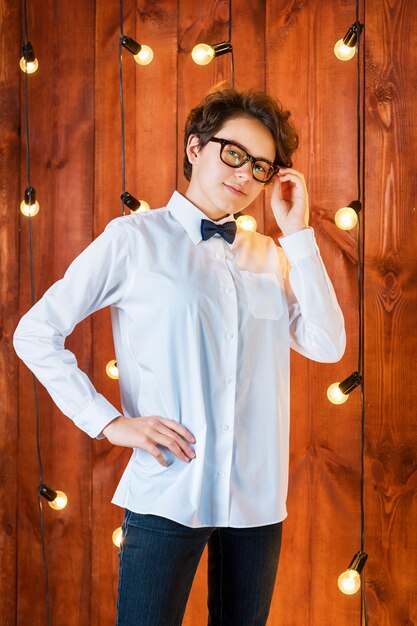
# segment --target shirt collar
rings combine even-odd
[[[166,206],[175,218],[184,228],[192,241],[196,245],[202,240],[201,231],[201,219],[210,219],[190,201],[177,191],[175,191]],[[229,221],[235,221],[232,215],[228,215],[219,220],[212,220],[219,224],[223,224]]]

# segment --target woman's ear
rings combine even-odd
[[[198,154],[200,150],[200,141],[198,136],[194,134],[189,136],[187,143],[186,153],[189,161],[192,165],[196,163],[198,158]]]

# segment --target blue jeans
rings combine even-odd
[[[123,540],[120,553],[119,589],[116,626],[180,626],[196,570],[204,549],[208,542],[208,592],[209,626],[264,626],[267,620],[277,571],[281,542],[282,523],[252,528],[191,528],[158,516],[146,514],[139,514],[126,510],[123,525]]]

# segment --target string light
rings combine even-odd
[[[118,527],[113,531],[112,536],[112,541],[115,546],[119,548],[120,548],[121,544],[123,540],[123,535],[122,528]]]
[[[56,491],[53,489],[42,483],[39,489],[39,495],[46,499],[50,507],[55,510],[61,510],[65,508],[67,504],[68,500],[67,495],[63,492],[58,490]]]
[[[349,230],[353,228],[357,225],[359,212],[361,211],[362,205],[359,200],[353,200],[347,207],[343,207],[338,210],[335,215],[335,222],[338,227],[342,230]]]
[[[355,554],[347,569],[338,577],[338,587],[341,592],[347,595],[352,595],[358,592],[361,587],[361,574],[368,556],[365,552],[361,551]]]
[[[257,222],[255,218],[253,216],[249,215],[239,215],[236,221],[239,227],[243,228],[244,230],[251,231],[256,231],[257,229]]]
[[[359,373],[355,371],[348,377],[341,382],[337,382],[330,385],[327,391],[327,396],[330,402],[337,405],[342,404],[347,401],[349,394],[357,387],[362,383],[362,378]]]
[[[120,42],[123,47],[131,52],[136,63],[140,65],[147,65],[151,63],[153,59],[154,55],[153,51],[151,47],[147,45],[140,44],[130,37],[122,35],[120,39]]]
[[[364,360],[364,298],[363,263],[364,253],[362,232],[363,228],[360,217],[362,206],[360,199],[362,195],[361,186],[362,169],[361,160],[364,139],[361,132],[361,119],[363,107],[361,84],[361,57],[360,53],[362,25],[359,21],[359,0],[356,0],[356,21],[349,29],[344,38],[337,43],[334,48],[335,55],[341,60],[348,60],[357,54],[357,77],[356,110],[357,127],[356,138],[356,157],[357,199],[338,211],[335,216],[335,221],[338,227],[344,230],[349,230],[357,225],[357,254],[358,322],[359,326],[358,337],[358,364],[357,371],[341,382],[331,385],[328,391],[328,396],[331,401],[337,403],[342,403],[352,390],[360,385],[361,413],[360,486],[360,550],[354,557],[348,568],[338,577],[338,586],[343,593],[351,595],[361,589],[361,573],[368,555],[364,552],[365,536],[365,505],[364,494],[365,472],[365,402],[364,387],[362,375]],[[361,602],[360,623],[368,626],[368,615],[366,587],[364,584],[361,593]]]
[[[119,378],[119,373],[118,369],[117,362],[114,358],[107,363],[106,368],[106,373],[108,377],[114,380],[120,379]]]
[[[20,203],[20,209],[23,215],[27,217],[33,217],[39,213],[40,207],[39,203],[36,199],[36,191],[32,186],[28,186],[25,191],[25,196],[24,200]]]
[[[358,42],[359,36],[362,30],[363,25],[356,21],[349,29],[345,36],[341,39],[337,41],[334,47],[334,53],[337,58],[342,61],[347,61],[354,57],[356,52],[356,45]]]
[[[195,63],[199,65],[206,65],[210,63],[214,58],[232,52],[233,50],[232,43],[225,41],[213,45],[209,45],[204,43],[197,44],[192,50],[192,58]]]
[[[29,87],[28,74],[36,71],[38,64],[32,46],[28,40],[27,13],[27,1],[23,0],[22,4],[23,32],[23,53],[24,63],[20,62],[20,66],[24,74],[25,122],[26,163],[27,169],[27,184],[22,210],[28,212],[30,218],[39,210],[39,202],[36,207],[36,194],[34,189],[31,185],[30,133],[29,128]],[[46,555],[46,549],[45,532],[43,520],[43,509],[41,500],[48,492],[52,497],[47,501],[52,502],[59,494],[43,484],[43,467],[39,432],[40,428],[39,419],[39,407],[36,376],[32,373],[35,417],[35,437],[39,476],[39,483],[37,497],[41,549],[44,575],[46,626],[51,626],[51,615],[49,597],[49,578],[48,563]],[[35,286],[32,219],[28,219],[29,241],[29,262],[31,305],[35,305]]]
[[[20,60],[19,64],[22,71],[28,74],[34,73],[38,68],[39,64],[34,52],[32,44],[28,40],[22,45],[23,55]]]

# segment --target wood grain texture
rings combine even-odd
[[[414,378],[417,344],[415,331],[417,302],[417,259],[415,249],[417,238],[416,209],[416,175],[417,117],[415,105],[417,94],[416,50],[410,43],[415,38],[417,15],[414,4],[406,1],[393,2],[383,1],[366,31],[366,195],[365,202],[367,263],[366,280],[366,373],[368,406],[367,419],[366,509],[367,513],[367,550],[370,555],[367,573],[370,620],[379,626],[411,625],[417,623],[417,592],[415,582],[417,575],[416,501],[417,485],[416,389]]]
[[[336,586],[337,577],[360,547],[359,479],[360,475],[360,397],[356,390],[344,406],[332,407],[325,397],[327,386],[356,370],[358,332],[356,233],[339,231],[332,222],[336,209],[356,198],[356,63],[336,61],[332,47],[355,19],[355,0],[255,0],[233,2],[232,33],[235,61],[235,81],[237,88],[264,88],[291,110],[302,141],[294,163],[306,176],[310,194],[311,221],[346,318],[348,348],[340,364],[323,365],[292,356],[292,423],[289,497],[280,567],[268,626],[349,626],[360,623],[360,597],[342,597]],[[365,126],[365,373],[367,420],[366,473],[366,571],[370,626],[410,626],[417,624],[416,459],[414,364],[415,360],[416,278],[416,58],[417,7],[409,0],[368,0],[363,14],[366,59]],[[121,158],[118,68],[119,3],[75,0],[71,3],[30,1],[28,20],[30,36],[40,62],[39,72],[30,78],[32,180],[41,203],[41,213],[33,220],[36,298],[63,273],[70,261],[114,218],[121,215]],[[38,483],[33,392],[27,369],[21,364],[17,386],[17,360],[12,353],[11,336],[19,313],[30,307],[27,219],[20,218],[20,248],[17,242],[17,214],[7,204],[17,205],[25,184],[25,156],[17,135],[22,74],[15,69],[21,16],[10,0],[0,0],[1,33],[0,115],[1,277],[0,360],[7,375],[0,383],[4,409],[0,417],[1,527],[0,626],[45,624],[44,591],[36,497]],[[191,61],[191,48],[198,42],[216,43],[228,39],[229,0],[124,0],[124,33],[152,47],[156,56],[149,66],[137,66],[128,52],[123,53],[126,136],[126,189],[155,207],[164,205],[175,187],[184,192],[186,185],[182,173],[182,134],[187,113],[213,86],[231,84],[231,61],[228,54],[201,68]],[[109,503],[131,451],[92,441],[57,411],[44,390],[38,387],[45,482],[70,494],[70,506],[59,514],[44,506],[53,623],[62,626],[109,626],[114,623],[118,568],[117,549],[111,545],[111,533],[122,521],[123,511]],[[119,407],[118,385],[105,375],[105,365],[114,355],[108,311],[100,311],[76,329],[67,343],[100,392]],[[207,622],[206,595],[206,554],[195,578],[183,626],[204,626]],[[266,193],[249,211],[257,219],[260,233],[279,236]],[[160,168],[143,166],[156,156],[163,156]],[[19,397],[18,423],[14,408]]]
[[[356,623],[359,619],[360,606],[358,597],[346,600],[337,589],[337,577],[346,567],[359,546],[359,494],[360,428],[359,394],[353,394],[346,405],[335,407],[328,402],[326,392],[328,385],[347,376],[356,369],[357,351],[357,262],[354,236],[340,233],[333,223],[334,212],[356,197],[356,147],[355,143],[356,113],[356,65],[339,62],[333,54],[333,45],[346,31],[354,16],[354,2],[338,3],[328,2],[271,2],[267,4],[266,32],[267,50],[267,89],[291,111],[300,136],[300,147],[295,156],[295,167],[304,173],[309,191],[311,219],[322,256],[335,287],[346,321],[348,339],[347,350],[341,362],[334,365],[322,365],[292,354],[291,436],[290,479],[288,505],[289,516],[285,523],[283,548],[270,622],[273,626],[284,624],[291,626],[317,624],[328,626]],[[265,232],[276,238],[278,230],[271,212],[265,214]]]
[[[16,61],[16,41],[19,37],[20,11],[12,1],[0,0],[0,41],[2,62],[0,66],[0,273],[0,369],[3,374],[0,378],[0,400],[2,409],[0,416],[0,616],[0,626],[7,626],[14,623],[16,618],[17,598],[16,580],[17,574],[17,534],[18,512],[16,504],[18,495],[17,476],[17,446],[18,424],[17,415],[19,402],[17,373],[18,369],[12,345],[12,336],[17,323],[19,268],[18,228],[20,196],[19,191],[19,177],[20,73]]]
[[[35,299],[39,298],[48,286],[61,276],[71,260],[92,238],[93,126],[93,69],[89,42],[94,39],[94,2],[84,2],[78,7],[64,3],[49,3],[33,1],[28,12],[28,30],[39,61],[38,72],[29,77],[30,129],[32,168],[32,183],[36,190],[42,211],[33,220]],[[69,505],[63,512],[55,512],[47,506],[43,508],[49,576],[52,623],[71,625],[90,622],[91,570],[91,442],[56,409],[44,390],[38,385],[40,440],[44,465],[44,482],[54,488],[64,490],[69,496]],[[37,505],[38,472],[35,441],[35,414],[31,374],[21,364],[19,380],[20,407],[18,453],[19,519],[17,588],[18,592],[17,624],[45,624],[44,580],[41,554]],[[22,270],[20,285],[20,313],[30,307],[28,220],[22,217],[20,258]],[[67,345],[76,352],[81,367],[91,374],[91,325],[86,321],[73,335]],[[24,182],[25,161],[22,137],[22,178]]]

